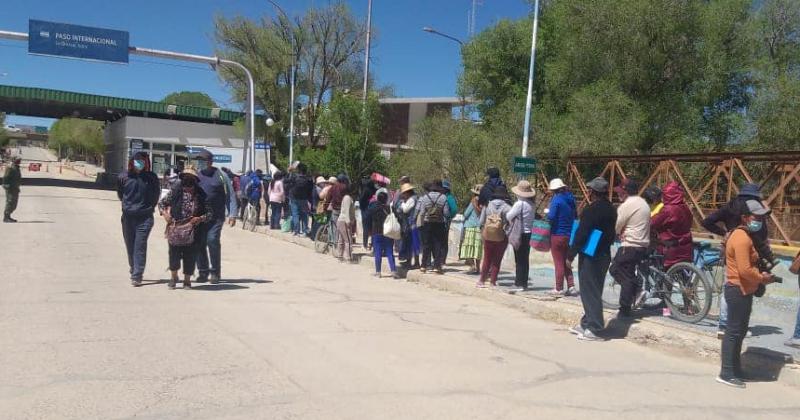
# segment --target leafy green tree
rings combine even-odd
[[[800,150],[800,105],[800,79],[789,75],[782,75],[771,82],[768,86],[761,90],[756,100],[754,110],[757,116],[755,124],[757,130],[755,147],[759,149],[774,150]]]
[[[296,116],[296,130],[308,132],[307,145],[316,147],[319,142],[319,119],[325,108],[325,104],[336,90],[360,90],[362,64],[361,55],[364,47],[365,27],[361,20],[353,15],[346,3],[337,0],[324,7],[308,9],[303,16],[291,20],[281,14],[277,17],[265,17],[260,23],[241,17],[230,18],[217,17],[215,37],[219,46],[218,55],[243,63],[252,72],[255,80],[258,106],[271,113],[284,133],[288,128],[290,106],[298,107],[300,114]],[[225,67],[220,70],[223,78],[232,85],[236,99],[242,101],[246,98],[247,86],[243,73],[236,69]],[[291,66],[293,61],[297,64],[296,79],[296,104],[290,104]]]
[[[451,180],[453,193],[462,201],[469,197],[469,190],[477,183],[483,183],[486,168],[492,166],[500,168],[503,175],[511,176],[511,157],[518,153],[515,137],[493,137],[489,131],[469,121],[457,120],[448,114],[437,114],[422,121],[414,128],[411,144],[413,150],[401,151],[392,156],[390,163],[392,176],[410,175],[413,182],[419,186],[426,181],[445,178]]]
[[[305,161],[314,171],[326,174],[344,173],[356,180],[375,171],[384,172],[386,163],[375,140],[380,136],[381,122],[380,107],[376,95],[370,95],[365,108],[360,97],[350,94],[338,94],[330,101],[320,119],[321,134],[327,141],[323,149],[306,147],[299,156],[301,161]]]
[[[173,92],[160,101],[167,104],[214,108],[218,106],[214,100],[207,94],[199,91],[183,91],[179,92]]]
[[[475,98],[479,100],[478,110],[485,116],[489,116],[487,122],[491,123],[494,119],[488,115],[492,108],[512,98],[526,94],[530,56],[532,23],[531,19],[511,20],[505,19],[500,21],[493,27],[476,35],[471,41],[462,48],[463,71],[459,81],[459,90],[462,96]]]
[[[49,133],[49,140],[48,144],[50,148],[61,150],[69,160],[77,156],[82,156],[95,162],[102,162],[102,157],[105,149],[103,131],[103,124],[97,121],[74,118],[62,118],[54,123],[51,127]]]

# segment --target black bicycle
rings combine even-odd
[[[713,288],[704,272],[692,263],[686,262],[677,263],[665,271],[664,266],[664,256],[652,250],[646,258],[637,265],[636,273],[645,293],[638,298],[634,309],[641,308],[654,309],[666,305],[674,319],[689,323],[697,323],[704,319],[709,313],[712,301],[712,294]],[[621,287],[611,276],[607,276],[602,298],[604,306],[609,309],[617,309],[619,305],[619,299]]]

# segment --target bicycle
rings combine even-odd
[[[254,203],[248,202],[244,212],[241,225],[243,230],[248,230],[254,232],[256,228],[258,220],[258,215]]]
[[[689,262],[681,262],[671,266],[668,270],[664,271],[664,256],[652,250],[636,267],[636,275],[642,285],[645,295],[637,304],[634,309],[643,308],[652,309],[665,305],[670,311],[673,318],[680,321],[690,323],[697,323],[704,319],[710,310],[712,299],[712,288],[708,279],[701,269]],[[619,306],[619,298],[621,287],[611,276],[607,276],[602,298],[604,307],[616,310]]]
[[[319,219],[317,221],[320,225],[315,235],[314,242],[315,251],[319,253],[324,254],[330,251],[334,257],[338,258],[340,257],[336,245],[336,229],[330,216],[326,214],[318,214],[313,216]]]

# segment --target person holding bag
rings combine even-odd
[[[514,249],[516,268],[515,283],[516,291],[523,291],[528,290],[530,257],[530,241],[534,216],[534,205],[533,200],[537,194],[528,180],[520,180],[515,187],[512,187],[512,192],[516,195],[517,200],[508,212],[507,217],[511,226],[516,226],[516,230],[509,231],[509,241],[512,245]]]
[[[553,178],[549,184],[549,189],[553,194],[547,214],[547,218],[550,223],[550,248],[555,270],[555,286],[550,294],[572,296],[577,295],[572,267],[567,261],[567,256],[569,248],[569,241],[574,223],[577,217],[577,206],[574,196],[560,178]],[[566,279],[566,291],[564,285]]]
[[[381,264],[383,255],[386,255],[391,273],[395,279],[399,278],[396,270],[393,246],[395,241],[388,237],[384,236],[384,225],[387,218],[391,212],[388,202],[388,191],[384,188],[380,188],[376,194],[377,200],[370,204],[367,211],[367,218],[370,223],[376,272],[373,276],[381,278]]]
[[[206,198],[204,191],[198,186],[199,178],[196,171],[193,167],[189,167],[180,174],[180,183],[170,190],[164,198],[160,200],[158,206],[167,224],[166,234],[169,246],[169,269],[172,275],[168,284],[168,289],[174,289],[178,279],[178,272],[183,262],[183,272],[184,276],[183,285],[184,289],[191,289],[191,278],[195,271],[196,259],[200,244],[200,237],[197,233],[197,226],[213,218],[213,211]]]
[[[510,200],[507,189],[503,184],[495,187],[492,195],[492,199],[483,210],[481,213],[481,220],[484,254],[480,278],[476,287],[485,287],[485,282],[488,276],[492,286],[496,286],[497,279],[504,254],[508,244],[508,240],[505,230],[507,223],[507,214],[511,208],[509,204]]]

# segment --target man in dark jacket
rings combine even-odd
[[[296,164],[296,173],[293,173],[289,180],[289,188],[291,189],[286,190],[289,200],[292,217],[292,222],[294,235],[307,235],[309,231],[308,222],[308,217],[314,186],[314,181],[307,174],[307,166],[303,163]]]
[[[3,187],[5,191],[6,199],[3,223],[16,223],[17,221],[10,216],[16,210],[20,193],[21,177],[20,165],[21,161],[20,157],[15,157],[12,161],[12,165],[6,168],[3,179]]]
[[[150,161],[147,153],[138,151],[128,163],[128,170],[118,176],[117,193],[118,197],[121,201],[122,213],[121,221],[124,239],[128,258],[130,278],[133,286],[137,287],[141,285],[146,263],[147,247],[148,238],[154,224],[153,213],[160,197],[160,183],[156,174],[150,170]]]
[[[199,275],[196,281],[201,283],[207,281],[212,284],[216,284],[219,280],[221,275],[221,234],[227,215],[230,226],[234,226],[238,211],[238,202],[231,179],[221,170],[213,166],[213,155],[210,151],[204,150],[199,152],[196,158],[198,169],[199,186],[205,193],[207,202],[212,210],[213,218],[199,225],[196,234],[200,236],[197,258],[197,264]]]
[[[495,167],[487,168],[486,174],[488,178],[487,180],[481,189],[478,199],[478,203],[482,206],[486,206],[492,199],[493,194],[496,187],[501,186],[505,186],[501,178],[499,169]]]
[[[370,229],[367,218],[367,212],[371,199],[375,194],[378,189],[373,181],[368,177],[364,177],[361,182],[361,189],[358,200],[362,223],[362,236],[363,241],[362,243],[365,249],[370,250],[369,243],[370,237],[369,233]]]
[[[584,308],[584,313],[579,325],[570,328],[570,332],[577,335],[578,339],[590,341],[603,340],[596,335],[605,327],[603,318],[602,291],[611,258],[610,248],[615,239],[616,211],[608,199],[608,183],[604,178],[598,177],[591,181],[587,185],[591,192],[590,197],[591,204],[583,210],[574,240],[568,252],[568,260],[572,261],[580,252],[579,263],[579,283],[581,300]],[[588,255],[584,251],[594,231],[599,231],[601,235],[592,256]]]
[[[702,222],[702,226],[711,233],[724,237],[739,226],[742,209],[746,207],[746,201],[751,200],[756,200],[763,205],[763,198],[758,184],[747,183],[742,186],[738,195],[721,208],[708,216]],[[769,261],[774,261],[775,257],[769,245],[769,234],[766,222],[763,228],[757,232],[749,234],[760,257]],[[723,226],[718,225],[722,222]]]

